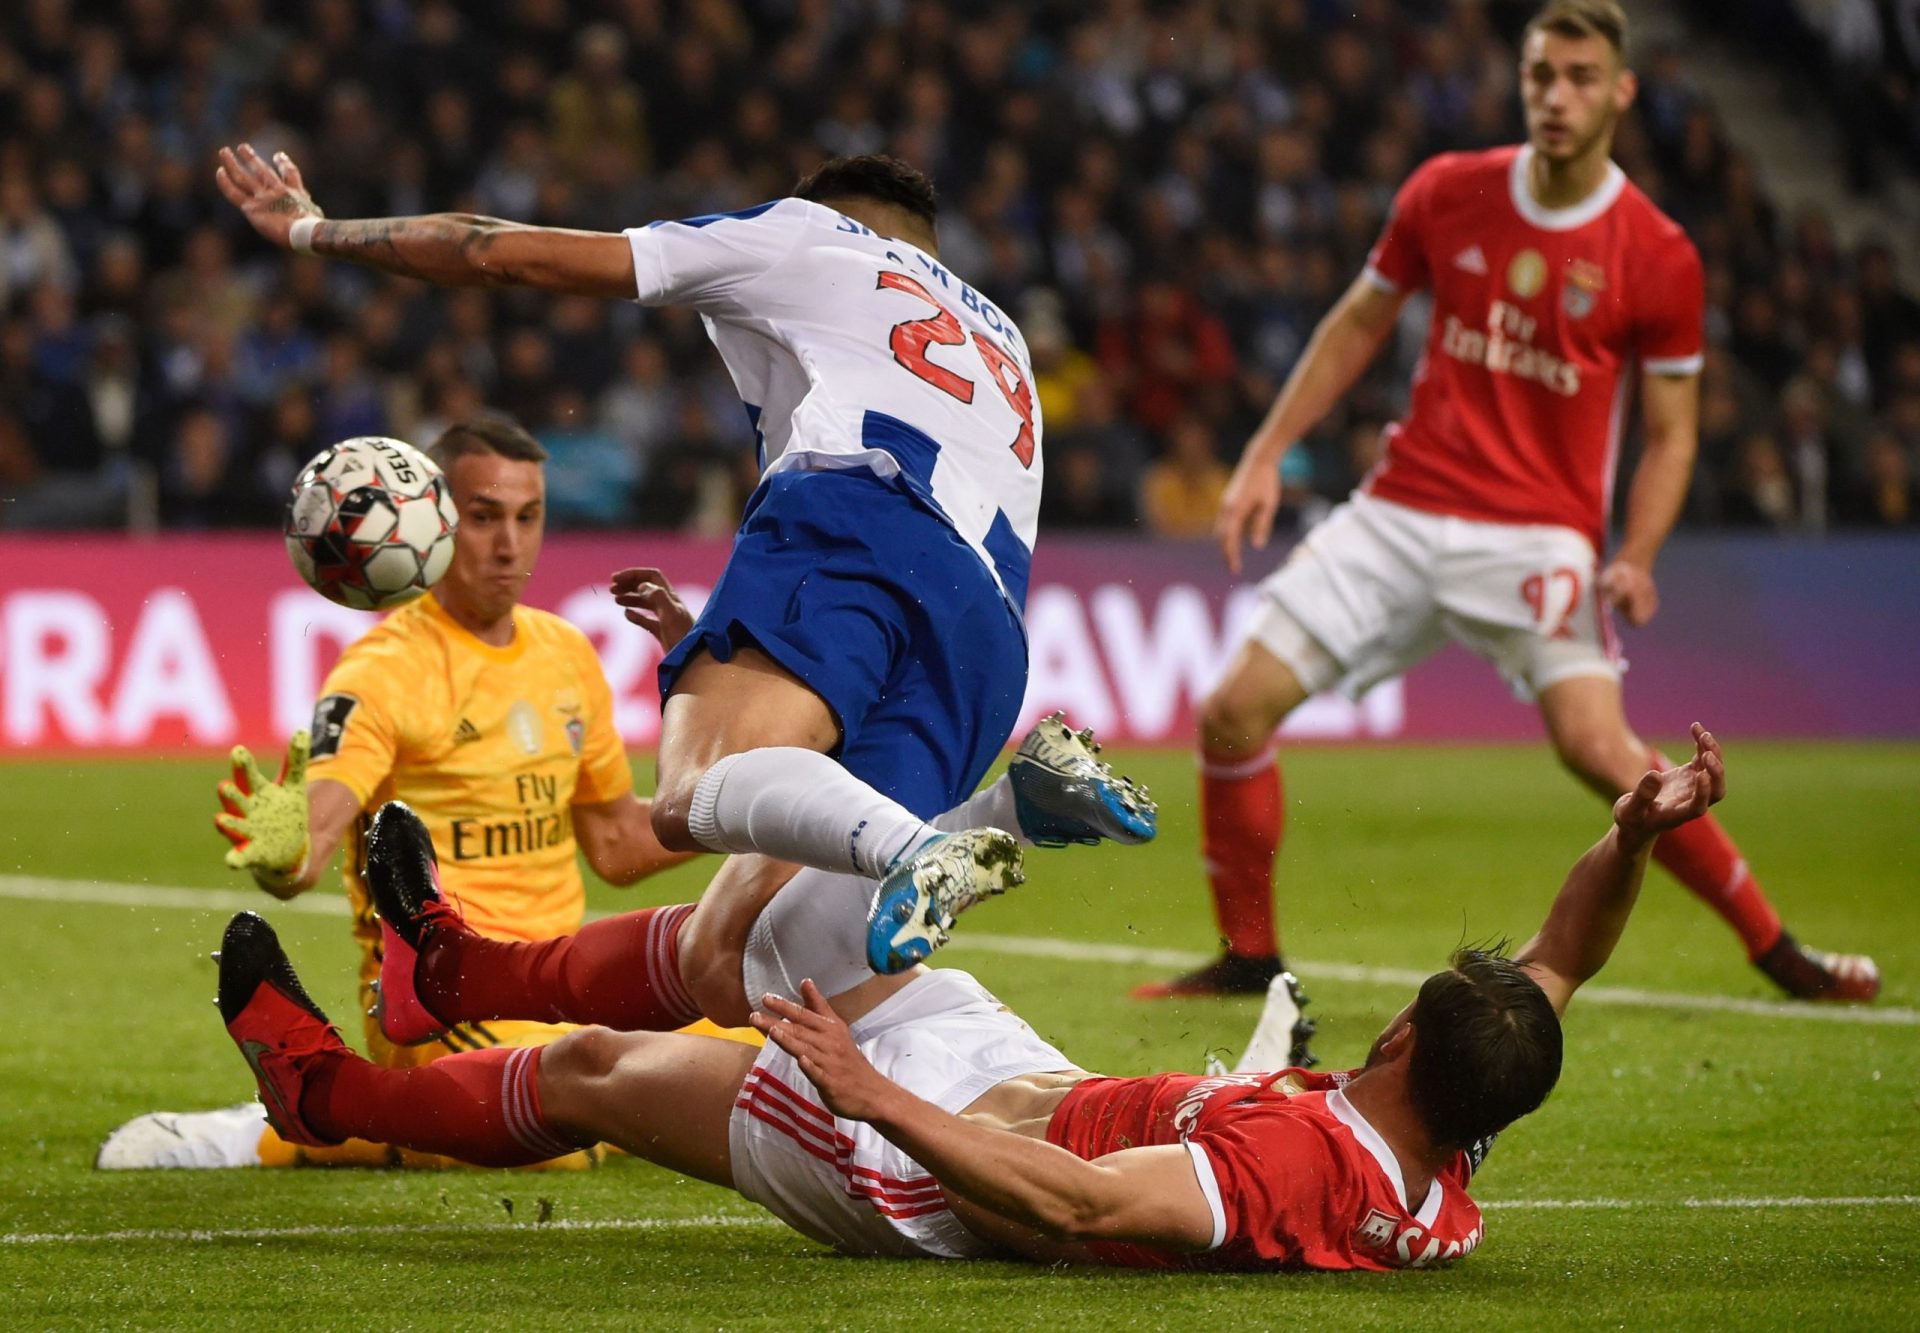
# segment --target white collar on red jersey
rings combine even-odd
[[[1411,1212],[1408,1203],[1403,1174],[1397,1158],[1385,1140],[1351,1103],[1342,1090],[1337,1088],[1326,1093],[1326,1103],[1336,1118],[1354,1134],[1356,1140],[1374,1159],[1386,1176],[1403,1210]],[[1414,1219],[1421,1225],[1430,1228],[1440,1212],[1444,1193],[1441,1181],[1435,1177]]]
[[[1585,225],[1599,218],[1616,202],[1626,185],[1626,173],[1616,164],[1609,160],[1607,173],[1601,185],[1583,200],[1562,208],[1549,208],[1539,203],[1531,194],[1528,182],[1529,165],[1535,152],[1530,145],[1521,145],[1511,164],[1509,180],[1512,202],[1524,220],[1536,227],[1550,231],[1569,231]]]

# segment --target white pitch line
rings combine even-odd
[[[1659,991],[1628,987],[1586,986],[1579,991],[1579,1003],[1643,1008],[1722,1012],[1752,1016],[1864,1025],[1920,1026],[1920,1009],[1832,1005]],[[1188,951],[980,933],[957,935],[946,948],[1068,960],[1186,969],[1212,961],[1215,955]],[[1290,963],[1309,989],[1317,978],[1352,983],[1418,987],[1430,975],[1428,971],[1293,958]]]
[[[337,893],[310,893],[276,904],[257,892],[0,874],[0,898],[145,908],[167,908],[216,912],[251,910],[343,917],[350,911],[346,899]],[[1581,1004],[1733,1014],[1757,1017],[1857,1025],[1920,1027],[1920,1011],[1912,1008],[1816,1004],[1605,986],[1587,986],[1580,991]],[[1212,955],[1183,950],[973,932],[956,936],[948,948],[1016,956],[1182,970],[1211,961]],[[1418,987],[1430,973],[1412,969],[1295,959],[1309,986],[1318,978],[1355,984]]]
[[[1715,1210],[1764,1210],[1817,1208],[1900,1207],[1920,1207],[1920,1195],[1880,1196],[1807,1196],[1695,1198],[1667,1201],[1602,1198],[1594,1199],[1538,1199],[1494,1200],[1480,1203],[1481,1210],[1605,1211],[1660,1209]]]
[[[351,913],[345,896],[331,893],[310,893],[277,904],[258,892],[0,874],[0,898],[142,908],[161,908],[218,912],[266,910],[343,918]]]
[[[507,1234],[522,1236],[544,1232],[636,1232],[693,1230],[710,1228],[775,1229],[782,1225],[766,1215],[717,1214],[680,1218],[600,1219],[563,1219],[545,1223],[407,1223],[348,1225],[302,1225],[281,1227],[132,1229],[92,1232],[0,1233],[0,1247],[143,1242],[187,1244],[345,1237]],[[1586,1199],[1540,1199],[1494,1200],[1481,1205],[1483,1211],[1541,1211],[1712,1210],[1745,1211],[1825,1208],[1920,1207],[1920,1195],[1816,1196],[1690,1198],[1678,1200]]]
[[[661,1231],[711,1228],[773,1228],[781,1225],[769,1215],[718,1214],[684,1218],[602,1219],[564,1219],[541,1223],[459,1223],[324,1225],[215,1229],[131,1229],[102,1232],[0,1233],[0,1246],[15,1246],[117,1242],[208,1243],[232,1241],[354,1236],[406,1235],[528,1234],[549,1231],[578,1232],[609,1231]]]

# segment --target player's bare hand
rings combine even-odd
[[[797,1060],[802,1071],[819,1091],[827,1108],[841,1118],[864,1121],[876,1117],[897,1087],[878,1072],[860,1051],[847,1027],[811,980],[801,982],[802,1005],[772,994],[763,997],[760,1009],[751,1015],[752,1025]]]
[[[1650,569],[1642,565],[1624,560],[1615,560],[1603,570],[1600,577],[1600,587],[1603,594],[1629,625],[1637,628],[1649,622],[1657,612],[1659,604],[1658,589]]]
[[[610,577],[610,590],[616,603],[622,607],[629,621],[644,628],[658,640],[664,651],[671,651],[689,631],[694,621],[694,616],[679,597],[665,574],[656,568],[638,567],[617,571]]]
[[[1243,543],[1257,550],[1267,546],[1281,498],[1281,483],[1278,464],[1257,445],[1249,445],[1222,496],[1213,529],[1230,571],[1237,576],[1241,572]]]
[[[1687,764],[1662,772],[1647,772],[1634,790],[1620,797],[1613,808],[1614,820],[1625,838],[1636,847],[1667,831],[1702,815],[1726,795],[1726,777],[1723,754],[1717,741],[1705,727],[1696,722],[1691,729],[1697,752]]]
[[[293,223],[303,217],[324,218],[324,213],[307,194],[300,171],[287,153],[276,153],[271,162],[259,156],[249,143],[236,149],[224,147],[219,150],[220,165],[216,172],[216,184],[227,200],[236,206],[263,237],[281,248],[289,248],[289,232]]]

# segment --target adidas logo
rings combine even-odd
[[[458,746],[480,740],[481,732],[468,720],[463,717],[459,722],[453,737],[453,745]]]
[[[1457,254],[1452,261],[1455,267],[1463,271],[1482,276],[1488,273],[1488,265],[1480,247],[1476,243]]]

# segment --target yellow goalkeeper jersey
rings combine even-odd
[[[613,723],[611,694],[593,647],[583,633],[555,615],[526,607],[515,608],[513,641],[503,648],[485,644],[453,621],[431,594],[397,611],[347,649],[326,680],[313,717],[311,778],[340,782],[354,793],[369,816],[388,799],[406,800],[432,831],[442,882],[477,930],[497,938],[535,940],[573,932],[582,922],[585,890],[576,860],[571,805],[610,801],[631,788],[630,764]],[[346,882],[354,910],[356,936],[371,950],[379,933],[362,880],[364,817],[347,845]]]

